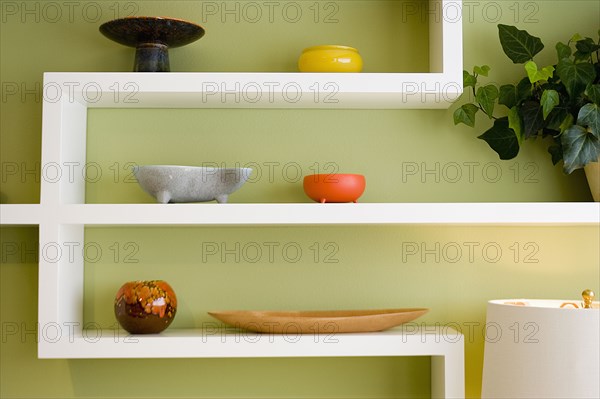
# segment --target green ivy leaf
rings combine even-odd
[[[538,69],[537,64],[533,61],[528,61],[525,65],[525,69],[527,72],[529,79],[531,83],[535,83],[539,81],[546,81],[553,76],[554,68],[553,66],[549,66],[545,67],[540,70]]]
[[[600,107],[597,105],[592,103],[588,103],[581,108],[578,114],[577,120],[577,124],[582,126],[586,126],[590,129],[592,134],[598,139],[600,139]]]
[[[574,124],[574,118],[572,114],[568,113],[567,115],[559,126],[561,134],[569,128]]]
[[[554,144],[548,148],[548,152],[550,153],[553,165],[555,165],[562,160],[563,155],[562,154],[562,148],[560,145]]]
[[[487,77],[489,72],[491,68],[487,65],[480,66],[482,67],[476,66],[474,67],[473,72],[475,74],[482,75]]]
[[[572,52],[570,46],[566,45],[561,42],[558,42],[555,47],[557,52],[558,58],[559,60],[563,58],[567,58],[571,56]]]
[[[476,99],[483,109],[486,114],[491,118],[493,114],[495,103],[499,93],[497,87],[491,84],[485,86],[479,87],[476,93]]]
[[[541,99],[540,103],[543,108],[543,119],[546,120],[549,114],[559,103],[559,95],[557,91],[553,90],[544,90]]]
[[[486,141],[491,148],[499,155],[500,159],[505,160],[514,158],[519,153],[519,142],[513,130],[509,128],[509,124],[507,116],[494,121],[494,126],[478,137],[480,139]]]
[[[562,132],[561,125],[565,119],[570,114],[567,110],[567,108],[562,108],[557,105],[550,113],[545,121],[545,128],[554,132],[547,132],[554,136]]]
[[[513,107],[517,104],[518,101],[517,86],[510,84],[500,86],[499,93],[498,103],[504,105],[509,109]]]
[[[479,108],[475,105],[471,103],[463,105],[454,112],[454,124],[456,125],[460,123],[463,123],[473,128],[475,124],[475,116]]]
[[[544,121],[542,108],[538,102],[534,101],[527,101],[523,103],[520,109],[521,114],[523,123],[523,135],[525,139],[533,137],[537,135],[539,130],[543,127]]]
[[[573,99],[579,97],[584,91],[588,84],[592,83],[596,75],[596,72],[592,64],[586,63],[576,63],[572,60],[568,58],[564,58],[558,62],[556,72],[564,84],[569,95]]]
[[[579,51],[575,51],[575,52],[573,55],[576,62],[576,63],[585,62],[589,60],[590,60],[590,53],[581,52]]]
[[[509,109],[518,104],[522,101],[529,97],[531,93],[532,85],[529,81],[529,78],[523,78],[516,86],[511,84],[504,85],[500,87],[499,94],[498,103],[504,105]]]
[[[553,74],[555,70],[554,66],[545,66],[547,67],[543,67],[539,72],[541,74],[542,80],[548,80],[553,77]]]
[[[583,37],[578,33],[575,34],[571,37],[570,42],[576,42],[583,39]]]
[[[590,84],[586,87],[585,94],[594,104],[599,105],[600,105],[600,84]]]
[[[542,50],[544,46],[540,39],[531,35],[526,31],[520,30],[513,26],[498,24],[500,42],[505,53],[514,63],[523,63],[529,60],[532,60],[534,56]]]
[[[519,114],[517,106],[513,106],[509,111],[508,116],[508,127],[513,130],[517,138],[519,145],[521,145],[523,141],[522,130],[522,125],[521,118]]]
[[[598,51],[596,50],[600,49],[600,45],[596,44],[591,38],[586,38],[579,41],[577,41],[576,46],[577,51],[581,52],[581,53],[589,55],[593,52]]]
[[[465,70],[463,72],[463,84],[464,88],[469,87],[475,87],[477,83],[477,78]]]
[[[577,125],[573,125],[561,135],[561,142],[563,149],[563,157],[564,163],[563,170],[568,174],[590,162],[597,161],[600,151],[600,145],[597,137],[581,126]]]
[[[517,85],[517,101],[520,102],[526,99],[531,96],[533,86],[527,77],[524,77]]]

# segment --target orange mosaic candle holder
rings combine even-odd
[[[171,323],[175,316],[177,308],[177,298],[171,286],[163,280],[150,280],[148,281],[134,281],[125,283],[118,291],[115,300],[114,307],[115,315],[120,325],[127,331],[132,334],[154,334],[159,333],[167,328]]]

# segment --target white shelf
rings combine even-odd
[[[39,355],[44,358],[62,358],[67,352],[70,358],[204,358],[209,357],[232,358],[263,357],[344,357],[391,356],[458,356],[462,351],[464,337],[453,329],[429,326],[423,331],[416,322],[381,332],[366,333],[296,334],[292,325],[288,334],[262,334],[230,328],[220,328],[217,323],[206,323],[211,327],[203,329],[168,329],[159,334],[141,335],[131,335],[121,330],[91,330],[79,331],[75,329],[71,332],[66,327],[61,330],[61,340],[55,340],[48,330],[49,341],[56,341],[46,347]]]
[[[38,204],[0,204],[0,225],[39,225],[44,218],[48,216],[43,211],[43,207]]]
[[[225,73],[219,72],[171,73],[45,73],[44,78],[44,99],[46,103],[77,103],[87,108],[332,108],[355,109],[432,109],[447,108],[463,93],[462,38],[462,0],[429,0],[429,4],[423,6],[432,13],[424,14],[429,30],[429,71],[425,73]]]
[[[53,102],[67,101],[81,104],[88,108],[301,108],[364,109],[446,109],[462,94],[462,63],[456,61],[457,65],[453,67],[451,72],[441,73],[204,73],[200,72],[194,73],[44,73],[45,96]]]
[[[43,224],[47,223],[93,225],[305,225],[413,224],[458,225],[591,225],[600,225],[600,203],[384,203],[328,204],[307,203],[295,204],[206,204],[76,204],[55,206],[51,205],[0,205],[0,224],[14,225]]]
[[[158,335],[125,335],[117,330],[102,330],[80,331],[72,324],[62,325],[56,324],[49,328],[46,345],[40,346],[38,357],[43,358],[209,358],[321,357],[431,356],[431,390],[433,398],[464,398],[464,336],[451,328],[427,327],[424,331],[412,323],[407,325],[381,332],[341,334],[294,334],[291,328],[289,334],[258,334],[249,332],[215,328],[182,330],[169,329]],[[55,339],[58,332],[61,339]]]

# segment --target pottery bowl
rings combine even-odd
[[[133,172],[143,190],[155,197],[158,202],[164,204],[168,203],[203,202],[215,200],[219,203],[226,203],[229,195],[239,189],[247,180],[252,172],[252,168],[230,168],[200,167],[169,165],[148,165],[144,166],[134,166]]]
[[[321,45],[304,49],[298,61],[298,67],[301,72],[361,72],[363,65],[362,58],[357,49],[348,46],[330,45]]]
[[[115,298],[114,307],[115,316],[122,327],[131,334],[153,334],[161,332],[169,326],[173,320],[175,316],[177,308],[177,298],[171,286],[163,280],[149,280],[147,281],[133,281],[125,283],[118,291]]]
[[[357,202],[358,198],[363,194],[366,186],[366,181],[364,175],[354,174],[317,174],[313,175],[309,175],[304,178],[303,184],[304,190],[308,197],[315,201],[323,203],[328,202],[340,203],[345,202]]]

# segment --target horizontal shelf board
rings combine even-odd
[[[462,94],[462,74],[451,75],[442,73],[231,73],[209,72],[165,73],[104,73],[100,72],[80,73],[49,72],[44,74],[44,86],[45,100],[51,103],[62,101],[82,103],[91,108],[290,108],[391,109],[407,108],[416,109],[446,108]]]
[[[111,330],[94,330],[74,335],[63,341],[55,342],[40,342],[38,357],[43,358],[227,358],[272,357],[333,357],[356,356],[443,356],[463,350],[463,336],[450,328],[428,327],[424,332],[414,325],[408,328],[399,327],[382,332],[342,334],[296,334],[292,328],[289,334],[260,334],[230,329],[200,329],[178,330],[169,329],[158,335],[127,335],[123,331]]]
[[[37,204],[0,204],[0,225],[38,225],[43,218],[43,209],[41,205]]]
[[[413,224],[543,224],[569,225],[588,224],[600,224],[600,203],[582,202],[578,203],[385,203],[331,204],[303,203],[275,204],[221,204],[211,203],[189,204],[79,204],[58,206],[30,205],[0,205],[2,224],[29,224],[46,223],[100,225],[274,225]]]

